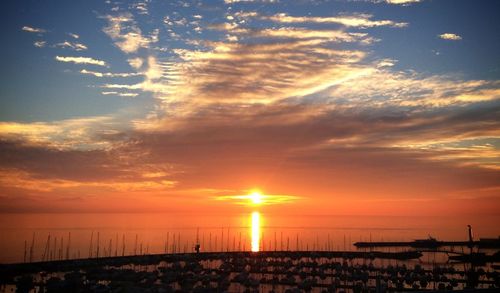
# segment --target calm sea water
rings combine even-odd
[[[389,216],[330,216],[292,215],[280,216],[263,213],[249,214],[231,215],[205,214],[67,214],[0,214],[0,263],[7,263],[29,261],[31,255],[33,262],[45,259],[85,258],[91,256],[106,256],[153,253],[192,251],[197,238],[202,251],[263,250],[327,250],[350,250],[355,249],[351,244],[357,241],[404,241],[426,238],[430,235],[443,240],[467,240],[467,224],[473,225],[475,237],[498,237],[500,233],[500,216],[468,217],[411,217]]]

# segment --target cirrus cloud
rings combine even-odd
[[[390,20],[373,20],[371,19],[373,16],[369,14],[361,14],[343,15],[328,17],[300,16],[292,16],[288,14],[284,13],[280,13],[272,16],[262,18],[271,20],[275,22],[284,23],[334,23],[349,27],[367,28],[376,27],[386,26],[399,28],[406,27],[409,23],[401,22],[397,22]]]
[[[80,64],[88,64],[102,66],[107,66],[107,63],[104,61],[88,57],[81,57],[61,56],[57,56],[56,55],[55,60],[62,62]]]
[[[141,48],[148,48],[150,44],[158,41],[159,30],[155,28],[149,37],[143,35],[142,30],[138,26],[134,19],[133,15],[130,13],[124,13],[116,16],[109,15],[105,17],[108,21],[108,25],[103,30],[115,43],[116,46],[125,53],[135,53]]]
[[[24,31],[32,33],[44,33],[47,31],[44,29],[28,26],[23,26],[22,29]]]

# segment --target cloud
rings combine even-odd
[[[433,149],[413,146],[417,141],[428,142],[447,139],[451,143],[466,139],[477,140],[481,137],[496,137],[499,141],[498,125],[495,116],[500,108],[498,103],[478,105],[463,108],[457,113],[456,108],[439,109],[401,108],[388,106],[373,109],[370,105],[345,109],[325,102],[314,104],[294,100],[262,105],[207,105],[183,117],[167,117],[157,129],[138,132],[137,139],[141,147],[149,150],[153,160],[159,162],[167,160],[175,164],[182,164],[188,170],[194,170],[185,176],[175,178],[190,188],[200,187],[201,182],[210,182],[213,188],[237,188],[250,182],[265,182],[267,188],[288,186],[287,190],[279,189],[281,194],[308,194],[313,188],[315,196],[328,198],[335,197],[335,201],[355,198],[388,198],[405,200],[409,197],[418,198],[423,193],[436,200],[458,196],[464,190],[476,190],[496,186],[499,175],[491,166],[499,166],[492,146],[480,151],[468,152],[467,146],[459,151],[436,144]],[[477,149],[485,143],[477,142]],[[480,125],[489,125],[479,130]],[[362,177],[363,185],[358,185]]]
[[[102,66],[107,66],[106,62],[101,60],[91,58],[87,57],[69,57],[61,56],[57,56],[56,55],[55,60],[62,62],[69,62],[77,64],[88,64]]]
[[[429,76],[419,75],[413,72],[396,71],[386,66],[380,66],[381,63],[385,65],[388,61],[384,59],[376,63],[374,67],[366,67],[362,74],[353,77],[345,80],[340,84],[317,96],[319,96],[330,101],[336,101],[350,107],[358,107],[363,105],[375,108],[384,106],[407,107],[438,108],[463,105],[500,99],[499,82],[483,80],[464,80],[451,76]]]
[[[67,33],[68,35],[75,39],[79,39],[81,37],[77,34],[71,33]]]
[[[24,31],[32,33],[44,33],[47,31],[44,29],[38,28],[27,26],[23,26],[22,29]]]
[[[68,48],[72,49],[76,51],[81,51],[86,50],[89,48],[85,45],[80,43],[74,43],[66,41],[65,41],[61,43],[58,43],[54,46],[62,48]]]
[[[392,4],[407,5],[413,3],[417,3],[423,1],[421,0],[385,0],[385,2]]]
[[[136,58],[132,58],[127,60],[130,66],[135,69],[140,69],[142,67],[143,63],[143,59],[138,57]]]
[[[395,65],[397,61],[397,60],[390,59],[386,58],[379,61],[376,66],[378,68],[387,67],[391,67]]]
[[[20,194],[28,192],[59,194],[99,195],[101,201],[112,193],[120,197],[120,202],[137,201],[138,192],[144,192],[140,198],[154,198],[160,192],[163,199],[183,193],[179,199],[197,195],[202,188],[239,190],[243,186],[262,183],[269,194],[282,194],[307,195],[314,191],[314,199],[321,201],[334,196],[336,204],[347,199],[395,199],[403,201],[425,194],[434,200],[459,196],[465,191],[472,193],[478,190],[498,186],[498,172],[493,169],[496,160],[494,147],[478,140],[478,137],[499,137],[497,116],[500,105],[491,101],[487,104],[457,109],[406,109],[389,106],[377,109],[371,107],[341,108],[327,103],[315,104],[294,100],[262,105],[208,104],[185,116],[170,116],[153,131],[138,130],[108,137],[108,147],[88,150],[71,147],[55,147],[44,144],[58,141],[47,139],[36,144],[26,142],[26,135],[12,135],[12,140],[0,144],[0,166],[2,170],[2,188],[12,187]],[[464,138],[477,140],[469,145],[463,145]],[[45,131],[31,131],[37,135],[44,135]],[[67,139],[81,139],[68,133]],[[240,194],[232,191],[217,194]],[[91,129],[108,129],[100,125]],[[208,195],[200,193],[205,202]],[[194,190],[185,194],[182,190]],[[441,146],[447,140],[447,146]]]
[[[399,5],[407,6],[411,4],[416,3],[422,2],[422,0],[350,0],[353,1],[358,1],[376,3],[385,3]]]
[[[437,36],[440,38],[446,40],[457,41],[462,40],[462,37],[456,34],[450,33],[444,33]]]
[[[147,119],[134,121],[138,130],[159,132],[166,131],[180,131],[184,128],[199,127],[193,121],[203,120],[208,126],[212,120],[218,123],[233,123],[237,120],[269,127],[288,125],[297,127],[303,123],[325,133],[318,133],[317,141],[304,142],[304,148],[313,153],[316,147],[325,148],[335,147],[397,149],[424,151],[422,146],[435,145],[431,152],[426,148],[421,159],[436,160],[436,158],[463,163],[458,157],[449,155],[450,148],[439,148],[439,143],[447,143],[488,138],[500,138],[500,133],[495,130],[499,125],[489,117],[497,110],[492,108],[490,114],[477,114],[470,117],[484,117],[476,121],[465,118],[452,117],[458,108],[473,109],[485,104],[495,105],[500,100],[499,83],[495,81],[481,80],[465,80],[452,76],[428,76],[410,72],[393,70],[396,60],[382,59],[368,63],[363,61],[366,55],[363,51],[343,50],[334,50],[328,47],[329,42],[321,37],[317,39],[297,39],[285,42],[254,44],[210,43],[211,50],[206,51],[176,50],[182,62],[170,64],[164,72],[167,82],[151,82],[129,85],[107,83],[106,87],[149,91],[156,93],[158,98],[175,104],[176,112],[168,112],[168,107],[157,109],[158,116],[152,115]],[[469,165],[492,168],[495,163],[483,161],[485,156],[478,152],[466,159]],[[163,118],[161,111],[167,111],[167,118]],[[324,125],[343,125],[330,128]],[[281,109],[294,109],[283,113]],[[327,116],[338,117],[331,121]]]
[[[40,146],[63,150],[64,149],[104,149],[110,147],[110,142],[99,139],[99,136],[108,132],[113,133],[112,128],[117,125],[111,117],[99,116],[100,117],[79,118],[50,122],[36,122],[30,123],[8,122],[0,122],[0,140],[4,141],[21,142],[25,145],[30,146]],[[95,132],[96,128],[104,131],[100,134]]]
[[[282,27],[278,29],[265,29],[252,32],[254,36],[262,37],[266,37],[298,39],[326,39],[332,42],[359,42],[365,44],[370,44],[376,40],[363,33],[347,33],[342,31],[334,30],[315,30],[302,28],[288,27]]]
[[[36,47],[41,48],[46,46],[46,41],[36,41],[32,44]]]
[[[138,90],[143,88],[141,84],[135,84],[131,85],[127,84],[106,84],[102,85],[103,88],[112,89],[125,89],[134,90]]]
[[[420,150],[428,151],[430,155],[428,159],[439,161],[453,161],[458,162],[459,165],[464,166],[480,167],[495,170],[500,170],[500,150],[492,144],[500,141],[498,134],[491,133],[492,137],[488,136],[468,138],[462,139],[458,137],[448,139],[424,141],[421,141],[417,143],[404,145],[405,148],[410,148]]]
[[[278,0],[224,0],[225,4],[243,3],[261,2],[262,3],[277,3],[280,1]]]
[[[29,173],[16,170],[0,170],[2,177],[0,180],[0,185],[15,188],[40,192],[49,192],[54,191],[59,192],[74,189],[90,188],[98,190],[117,191],[123,192],[146,191],[158,191],[171,189],[176,183],[175,181],[163,180],[141,180],[110,182],[100,180],[92,182],[86,181],[79,181],[59,179],[43,179],[32,177]]]
[[[132,3],[131,8],[136,10],[138,14],[143,15],[147,15],[149,14],[148,9],[148,2],[146,1],[142,2]]]
[[[359,74],[358,67],[352,65],[361,61],[366,56],[364,52],[357,50],[332,50],[332,43],[356,43],[364,45],[377,41],[366,33],[350,33],[339,30],[320,30],[292,27],[283,27],[279,29],[248,29],[234,23],[213,24],[209,28],[233,34],[228,36],[230,42],[219,42],[201,41],[196,44],[196,49],[172,49],[178,60],[162,61],[152,56],[144,58],[139,57],[128,60],[132,67],[143,72],[146,78],[143,82],[134,84],[106,83],[102,87],[108,89],[116,89],[139,90],[151,92],[158,98],[168,103],[182,103],[186,108],[195,107],[195,103],[271,103],[277,100],[311,94],[331,86],[351,74]],[[245,39],[248,43],[236,43],[240,37]]]
[[[58,193],[63,192],[69,195],[75,193],[80,196],[87,197],[86,192],[118,192],[157,191],[168,190],[175,186],[176,182],[170,179],[172,176],[171,167],[165,164],[156,164],[152,166],[147,158],[131,149],[127,150],[135,153],[136,158],[142,158],[138,160],[131,158],[120,157],[121,150],[118,146],[113,153],[99,150],[88,150],[84,151],[49,149],[39,146],[28,146],[10,142],[0,141],[2,163],[0,163],[0,187],[4,190],[8,187],[18,190],[33,191],[40,193]],[[156,173],[155,177],[142,176]],[[32,158],[30,159],[24,158],[23,155]],[[55,166],[48,162],[55,162]],[[9,157],[17,160],[7,159]]]
[[[167,100],[184,101],[195,101],[199,103],[233,103],[237,102],[252,103],[268,103],[290,97],[307,95],[328,87],[338,82],[347,76],[353,74],[357,74],[356,68],[350,65],[361,60],[365,54],[359,51],[336,50],[326,47],[327,40],[296,40],[286,42],[259,44],[211,43],[211,50],[207,51],[175,50],[184,63],[175,63],[170,65],[165,73],[166,82],[160,84],[156,83],[144,84],[144,89],[158,92],[163,97]]]
[[[108,26],[102,30],[114,41],[116,46],[125,53],[132,53],[136,52],[141,48],[148,48],[150,44],[158,41],[159,30],[155,29],[149,37],[144,36],[134,20],[132,13],[126,13],[116,16],[109,15],[105,17],[108,21]]]
[[[370,20],[373,16],[369,14],[364,14],[342,15],[331,17],[323,17],[301,16],[291,16],[285,13],[280,13],[272,16],[266,17],[263,16],[262,18],[281,23],[336,23],[345,26],[350,27],[367,28],[385,26],[400,28],[405,27],[409,24],[402,22],[395,22],[391,20]]]
[[[104,95],[114,95],[124,97],[134,97],[138,96],[138,93],[121,92],[111,91],[103,91],[105,92],[100,92]]]
[[[96,77],[127,77],[138,76],[142,74],[140,73],[117,73],[103,72],[89,71],[91,70],[82,69],[80,72],[80,73],[88,75],[92,75]]]

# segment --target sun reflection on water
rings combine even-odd
[[[256,211],[253,211],[251,215],[251,251],[254,252],[259,252],[260,248],[259,246],[260,242],[260,213]]]

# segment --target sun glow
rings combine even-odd
[[[250,206],[271,205],[275,204],[288,203],[293,202],[299,199],[299,196],[287,195],[265,194],[260,191],[261,190],[254,188],[256,189],[246,190],[246,194],[234,195],[224,195],[216,196],[216,200],[228,200],[233,201],[238,204]]]
[[[253,191],[249,196],[249,197],[253,204],[258,205],[262,203],[263,201],[263,197],[260,191],[256,190],[257,191]]]

